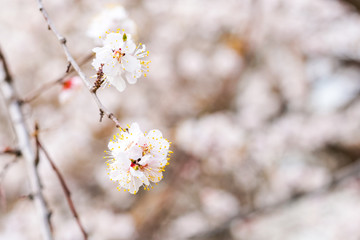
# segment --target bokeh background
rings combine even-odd
[[[90,95],[84,87],[75,88],[64,101],[61,83],[44,92],[24,108],[30,128],[38,121],[42,141],[67,181],[81,219],[92,240],[166,239],[303,240],[317,240],[360,239],[360,184],[358,175],[360,151],[360,18],[357,0],[154,0],[96,1],[92,0],[45,0],[44,4],[59,31],[67,38],[67,44],[74,57],[80,60],[87,56],[98,43],[86,35],[93,18],[106,6],[123,5],[137,28],[136,39],[146,45],[150,52],[150,73],[120,94],[113,88],[102,89],[99,94],[105,105],[116,114],[124,125],[137,121],[144,132],[157,127],[171,141],[173,154],[163,180],[150,191],[141,190],[137,195],[116,191],[116,185],[106,176],[104,154],[109,140],[117,130],[112,122],[106,119],[99,123],[99,112]],[[65,73],[67,62],[60,45],[45,23],[34,0],[0,0],[0,45],[6,57],[20,95],[26,97],[45,83],[54,81]],[[0,156],[0,204],[0,240],[40,239],[40,226],[32,201],[25,197],[30,193],[24,163],[21,159],[3,171],[5,165],[14,159],[10,156]],[[53,212],[52,217],[55,239],[74,240],[83,238],[69,209],[59,182],[47,161],[43,160],[40,164],[40,172],[49,206]],[[16,146],[16,139],[11,127],[3,99],[0,100],[0,148]],[[88,76],[96,74],[89,61],[82,65]]]

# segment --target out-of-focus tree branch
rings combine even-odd
[[[86,76],[82,71],[77,63],[72,56],[66,44],[66,40],[57,30],[49,17],[47,12],[45,9],[41,0],[38,0],[38,3],[39,9],[43,16],[48,26],[48,29],[52,31],[55,35],[59,41],[63,48],[65,54],[68,61],[77,73],[82,80],[85,85],[89,90],[93,98],[98,106],[100,113],[100,120],[101,122],[103,116],[105,115],[114,122],[117,128],[121,128],[120,122],[119,121],[115,116],[113,113],[108,110],[107,110],[98,97],[96,93],[96,91],[92,91],[92,86]]]
[[[62,84],[64,80],[68,77],[74,72],[74,68],[71,67],[71,64],[69,64],[66,71],[62,76],[57,79],[50,82],[45,83],[37,89],[32,92],[25,97],[25,98],[21,100],[26,103],[30,102],[34,100],[47,90],[48,90],[57,85]],[[82,59],[80,61],[79,65],[81,66],[83,65],[92,59],[93,55],[92,53],[90,54],[89,54]]]
[[[2,186],[2,183],[5,176],[8,170],[13,165],[17,162],[19,158],[16,155],[12,160],[6,163],[0,171],[0,204],[1,208],[6,209],[6,199],[5,192]]]
[[[89,239],[88,238],[87,232],[85,230],[81,222],[78,214],[74,204],[71,198],[71,193],[68,186],[67,185],[64,178],[47,151],[44,147],[42,143],[40,142],[38,134],[38,126],[36,125],[35,131],[35,135],[36,143],[40,150],[44,153],[60,182],[61,186],[64,191],[68,204],[73,215],[83,235],[84,239],[85,240]]]
[[[27,170],[34,202],[40,219],[43,239],[48,240],[52,240],[52,235],[51,226],[49,220],[51,213],[47,207],[44,197],[41,190],[41,184],[36,165],[36,147],[31,143],[31,139],[21,107],[21,103],[13,85],[12,78],[4,56],[0,48],[0,60],[2,63],[2,67],[6,77],[0,79],[0,90],[5,100],[11,122],[18,140],[18,147],[26,163],[26,168]]]
[[[16,157],[11,160],[12,161],[7,162],[1,170],[0,173],[0,185],[7,171],[11,166],[17,162],[19,158]]]
[[[300,192],[295,194],[289,198],[274,204],[267,206],[256,208],[240,213],[224,222],[223,224],[214,228],[207,230],[207,231],[191,237],[190,239],[193,240],[208,239],[214,236],[220,236],[226,232],[229,228],[231,224],[234,220],[240,220],[250,218],[257,215],[264,214],[278,210],[291,205],[300,200],[317,195],[326,193],[330,190],[349,179],[358,176],[360,173],[360,159],[353,164],[339,171],[334,175],[332,180],[326,184],[314,190],[306,192]]]
[[[360,0],[342,0],[342,1],[351,5],[356,8],[356,9],[360,14]]]
[[[19,157],[20,155],[21,157],[21,151],[19,149],[9,148],[11,147],[8,147],[4,148],[1,152],[0,150],[0,155],[14,155]]]

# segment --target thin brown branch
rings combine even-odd
[[[0,172],[0,185],[3,180],[9,168],[17,162],[20,159],[16,157],[14,158],[10,161],[6,163]]]
[[[2,209],[6,210],[7,206],[6,195],[5,191],[0,181],[0,203],[1,209]]]
[[[19,159],[18,157],[14,157],[13,159],[5,164],[0,172],[0,203],[1,209],[6,209],[7,204],[6,203],[6,194],[4,189],[2,185],[4,179],[6,174],[12,165],[13,166]],[[15,156],[17,156],[16,154]]]
[[[354,7],[354,8],[359,14],[360,10],[360,0],[342,0],[342,2],[343,2]]]
[[[9,148],[11,147],[8,147],[4,148],[1,152],[0,150],[0,155],[14,155],[18,157],[21,156],[21,151],[19,149]]]
[[[40,95],[53,87],[63,83],[63,81],[69,77],[75,70],[71,67],[71,63],[69,63],[66,70],[65,74],[57,79],[53,81],[45,83],[37,89],[32,92],[22,99],[22,102],[28,103],[34,100],[40,96]],[[92,52],[82,59],[80,61],[79,65],[81,66],[85,64],[91,60],[93,56]]]
[[[48,217],[50,213],[41,190],[40,178],[35,165],[35,148],[31,141],[31,137],[28,130],[20,101],[13,85],[13,82],[3,54],[0,48],[0,60],[2,63],[2,67],[5,73],[5,78],[0,78],[0,91],[4,97],[11,122],[15,131],[17,137],[19,150],[20,150],[25,161],[31,188],[31,192],[35,198],[33,198],[40,220],[43,239],[48,240],[52,239],[51,227],[48,220]]]
[[[71,68],[71,63],[69,62],[67,66],[66,73],[69,73]]]
[[[72,66],[82,80],[85,85],[88,89],[99,108],[100,112],[105,114],[110,119],[114,122],[117,128],[121,128],[119,120],[117,119],[113,113],[108,110],[107,110],[98,97],[96,93],[91,91],[92,87],[92,86],[86,76],[72,56],[66,44],[66,38],[64,37],[58,32],[43,5],[42,1],[38,0],[38,3],[39,9],[43,16],[48,26],[48,29],[52,31],[53,32],[63,48],[65,54],[68,61]]]
[[[4,80],[9,83],[12,82],[12,76],[10,72],[6,61],[2,51],[1,50],[0,48],[0,59],[2,63],[4,74],[5,72],[5,78]]]
[[[40,148],[36,143],[35,150],[35,158],[34,163],[36,172],[39,177],[38,166],[38,165],[40,161]],[[53,226],[51,222],[52,211],[49,210],[47,213],[46,217],[46,221],[47,221],[50,228],[50,231],[53,232]],[[43,187],[41,180],[39,178],[40,189],[41,189],[42,191]],[[44,204],[46,205],[47,209],[49,209],[46,201],[44,198]],[[35,126],[35,132],[37,132],[37,126]],[[34,194],[29,194],[32,195],[34,196]]]
[[[63,176],[60,171],[57,167],[47,151],[44,147],[42,143],[40,141],[37,132],[38,134],[38,127],[36,133],[35,137],[37,146],[38,146],[45,155],[49,162],[56,175],[60,182],[62,188],[64,192],[70,209],[82,233],[84,238],[84,240],[88,240],[88,235],[83,226],[81,222],[78,214],[74,204],[71,198],[71,193],[68,186],[67,185]]]

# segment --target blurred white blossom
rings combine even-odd
[[[236,119],[230,114],[219,113],[215,114],[210,114],[197,120],[188,120],[179,125],[176,134],[177,142],[183,149],[201,159],[209,171],[219,173],[223,171],[231,171],[235,165],[240,163],[243,159],[243,155],[245,136],[243,132],[236,123]]]
[[[122,29],[126,32],[130,34],[136,34],[136,25],[134,21],[128,17],[128,13],[126,11],[122,6],[118,5],[106,6],[93,20],[92,20],[87,32],[88,36],[96,40],[100,38],[105,36],[106,32],[114,31],[117,29]]]
[[[207,229],[209,225],[208,221],[203,214],[199,211],[193,211],[195,212],[190,212],[183,215],[179,217],[172,222],[169,227],[170,236],[169,236],[165,239],[185,239],[191,236],[206,230]]]
[[[59,102],[62,104],[66,103],[68,101],[74,96],[75,96],[76,92],[80,89],[82,85],[82,81],[80,77],[76,76],[74,76],[64,81],[63,84],[61,91],[59,95]]]
[[[212,188],[204,188],[200,193],[200,197],[204,211],[213,222],[217,223],[226,220],[231,217],[234,217],[238,213],[239,209],[239,204],[236,198],[230,193],[223,190]]]

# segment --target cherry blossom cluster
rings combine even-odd
[[[146,189],[152,188],[151,182],[157,184],[163,177],[162,173],[168,163],[170,151],[169,152],[170,143],[164,138],[159,130],[151,130],[148,134],[144,134],[137,123],[134,123],[125,130],[120,128],[121,132],[114,136],[114,139],[110,141],[108,145],[109,151],[105,151],[108,155],[107,167],[108,174],[111,180],[118,183],[118,190],[123,189],[135,195],[142,185]],[[112,85],[120,92],[124,91],[126,87],[126,81],[130,84],[135,84],[140,76],[145,76],[148,71],[150,61],[143,60],[149,55],[144,44],[135,45],[131,33],[118,29],[116,31],[100,33],[99,38],[102,42],[102,46],[93,48],[96,55],[91,64],[96,71],[96,79],[92,90],[94,93],[101,87]],[[90,29],[88,33],[93,33],[102,30],[100,22],[105,22],[109,29],[114,28],[113,23],[122,23],[117,27],[127,28],[126,23],[132,23],[127,19],[127,15],[122,7],[116,7],[99,16]]]
[[[108,168],[107,168],[110,179],[118,183],[118,190],[123,189],[133,194],[136,194],[141,186],[148,190],[152,187],[151,182],[157,184],[163,177],[162,171],[165,171],[165,166],[169,164],[171,150],[169,152],[170,143],[167,139],[163,138],[162,133],[158,130],[152,130],[147,133],[143,133],[137,123],[133,123],[127,130],[121,130],[108,144],[109,151],[107,151],[109,160],[107,162]]]
[[[96,54],[96,58],[92,61],[92,66],[98,71],[101,69],[104,75],[104,82],[103,86],[112,85],[121,92],[126,88],[125,78],[129,84],[135,84],[138,78],[143,75],[146,76],[146,72],[148,72],[148,64],[151,62],[142,59],[149,54],[144,45],[140,43],[137,47],[132,39],[131,34],[127,34],[123,31],[119,31],[108,33],[103,40],[103,46],[94,48],[93,50]]]

